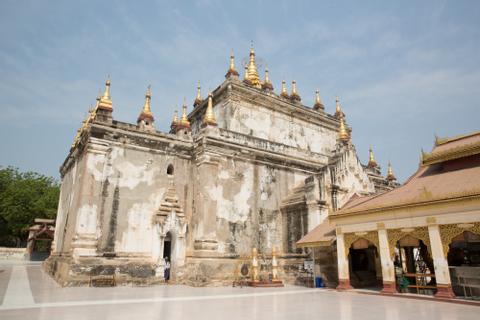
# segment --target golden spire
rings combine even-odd
[[[390,161],[389,160],[387,174],[387,179],[388,181],[392,181],[396,180],[396,178],[393,172]]]
[[[110,79],[108,75],[106,82],[105,83],[105,89],[103,95],[100,99],[99,104],[99,108],[104,109],[111,110],[113,109],[112,104],[110,93]]]
[[[250,84],[250,82],[248,78],[248,67],[247,64],[244,68],[244,79],[243,81],[249,84]]]
[[[320,96],[318,88],[315,92],[315,102],[313,108],[313,109],[318,111],[319,110],[324,110],[324,106],[322,102],[321,101]]]
[[[291,100],[299,102],[301,99],[297,92],[296,83],[296,82],[294,79],[292,82],[292,91],[290,97]]]
[[[154,120],[153,113],[152,115],[151,108],[151,87],[150,84],[147,88],[147,90],[145,96],[145,100],[143,108],[137,120],[137,122],[139,122],[143,120],[148,119],[153,122]]]
[[[203,121],[204,125],[210,125],[215,126],[217,125],[214,112],[213,111],[213,105],[212,94],[210,91],[208,97],[208,102],[207,107]]]
[[[265,90],[273,90],[273,86],[269,78],[269,72],[267,66],[265,69],[265,78],[263,83],[262,84],[262,88]]]
[[[349,141],[349,134],[347,130],[344,122],[344,118],[342,117],[341,116],[340,121],[339,136],[339,140],[343,141],[341,142],[345,142]]]
[[[231,76],[239,76],[239,74],[236,70],[235,68],[234,57],[234,53],[232,48],[230,58],[229,68],[225,76],[227,78]]]
[[[252,86],[259,87],[261,87],[261,82],[258,74],[256,65],[255,60],[255,54],[253,46],[253,41],[250,50],[249,58],[249,62],[246,69],[246,78]]]
[[[375,161],[372,147],[370,145],[369,152],[369,161],[367,165],[367,166],[371,168],[377,167],[377,162]]]
[[[201,95],[201,90],[200,81],[198,81],[197,90],[197,94],[193,104],[194,107],[196,107],[202,103],[203,101],[203,99]]]
[[[340,118],[342,118],[346,115],[342,112],[338,96],[336,98],[336,104],[335,117]]]
[[[289,97],[289,95],[286,88],[286,84],[285,80],[282,80],[281,94],[279,94],[283,97],[288,99]]]
[[[179,122],[178,121],[178,111],[176,110],[175,109],[174,113],[170,128],[171,128],[171,129],[170,133],[175,133]]]
[[[184,97],[184,102],[182,108],[182,116],[179,125],[183,127],[184,128],[190,128],[190,123],[187,116],[187,109],[186,100]]]

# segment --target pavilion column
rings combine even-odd
[[[394,264],[392,260],[392,254],[389,247],[387,231],[383,228],[378,230],[379,248],[381,263],[383,286],[381,293],[392,294],[397,292],[396,287],[395,275],[395,271]]]
[[[344,290],[353,289],[350,284],[349,273],[349,266],[348,255],[345,247],[344,236],[341,232],[340,228],[337,228],[337,251],[338,271],[339,285],[337,286],[337,290]]]
[[[451,285],[451,281],[449,272],[448,263],[442,245],[441,237],[439,227],[438,225],[429,225],[428,227],[431,249],[432,256],[434,264],[436,281],[437,283],[437,292],[434,297],[443,298],[455,298]]]

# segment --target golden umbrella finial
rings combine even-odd
[[[294,79],[292,82],[292,91],[290,97],[291,100],[299,102],[301,99],[299,95],[298,94],[296,86],[296,82]]]
[[[322,102],[320,96],[318,88],[315,92],[315,102],[313,108],[318,111],[319,110],[324,110],[324,106]]]
[[[204,124],[207,125],[215,126],[217,125],[214,112],[213,111],[213,101],[212,94],[213,93],[209,92],[208,97],[208,102],[207,107],[203,121]]]
[[[337,95],[336,100],[336,107],[334,116],[338,118],[342,118],[346,115],[342,112],[339,100],[339,98]]]
[[[341,140],[343,142],[348,142],[350,137],[345,125],[343,116],[342,118],[341,116],[340,121],[339,136],[339,140]]]
[[[147,90],[145,96],[145,100],[144,105],[140,114],[137,120],[137,122],[139,122],[143,120],[148,119],[153,122],[154,120],[153,113],[152,115],[151,108],[151,88],[150,84],[147,88]]]
[[[377,162],[375,161],[373,151],[372,146],[370,146],[369,151],[369,161],[367,165],[367,166],[371,168],[377,167]]]
[[[196,107],[202,103],[203,101],[203,99],[201,95],[201,90],[200,81],[198,81],[197,90],[197,92],[196,97],[194,101],[193,106]]]
[[[393,172],[392,165],[391,167],[391,163],[389,160],[387,174],[387,179],[388,181],[392,181],[396,180],[396,178]]]
[[[287,91],[286,84],[285,80],[282,80],[281,94],[279,94],[283,97],[288,99],[289,97],[289,95]]]
[[[184,102],[182,108],[182,116],[180,121],[180,125],[183,127],[190,127],[190,123],[187,116],[187,107],[186,100],[184,97]]]
[[[112,110],[113,109],[112,104],[110,93],[110,77],[108,74],[105,84],[105,89],[103,95],[100,99],[99,104],[99,108],[110,110]]]
[[[255,60],[255,54],[253,46],[253,42],[252,40],[249,57],[249,62],[246,69],[246,77],[245,77],[251,85],[257,87],[261,88],[261,82],[258,74],[256,65]]]
[[[234,57],[234,53],[232,48],[231,52],[229,66],[229,68],[225,76],[227,78],[231,76],[239,76],[239,74],[235,68]]]
[[[273,86],[269,78],[269,72],[267,66],[265,69],[265,78],[263,83],[262,84],[262,88],[265,90],[273,91]]]

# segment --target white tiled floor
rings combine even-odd
[[[42,272],[39,265],[8,264],[0,263],[0,319],[99,319],[103,320],[110,319],[169,319],[211,319],[288,319],[293,320],[310,319],[390,319],[433,319],[438,320],[479,319],[480,307],[441,302],[368,295],[351,292],[337,292],[332,290],[312,289],[293,287],[261,289],[224,287],[220,288],[194,288],[183,286],[92,288],[83,287],[61,288],[50,278]]]

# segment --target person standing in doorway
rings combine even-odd
[[[167,257],[165,257],[164,272],[164,279],[167,284],[170,278],[170,265],[169,258]]]

